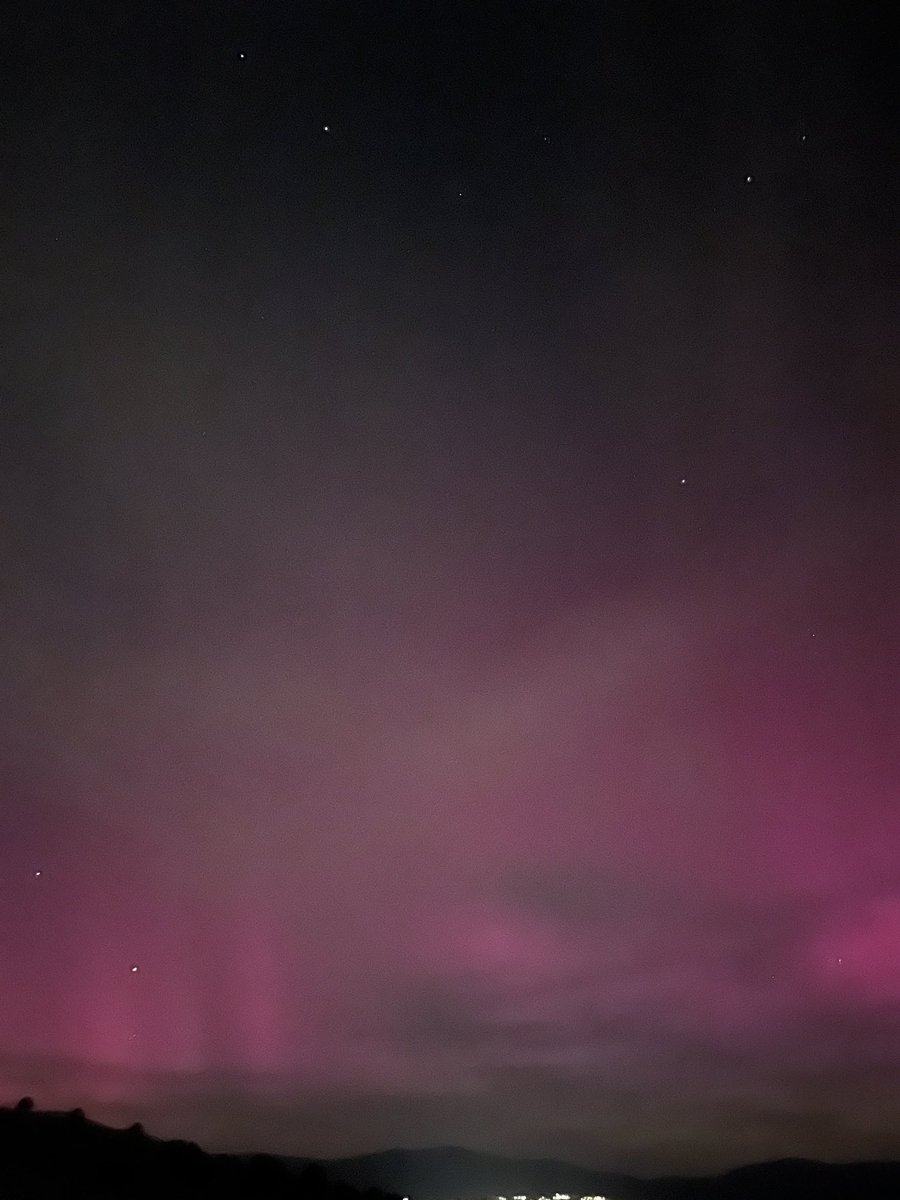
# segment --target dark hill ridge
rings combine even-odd
[[[459,1147],[437,1147],[417,1150],[396,1149],[365,1155],[321,1162],[329,1177],[345,1181],[357,1187],[384,1187],[389,1179],[391,1189],[417,1200],[478,1200],[482,1197],[506,1196],[508,1200],[515,1194],[525,1194],[531,1197],[566,1192],[573,1196],[602,1194],[615,1200],[646,1195],[646,1183],[626,1176],[593,1170],[550,1159],[521,1159],[476,1152]]]
[[[312,1164],[295,1171],[282,1159],[267,1155],[243,1156],[207,1153],[189,1141],[164,1141],[147,1135],[139,1124],[120,1131],[89,1120],[80,1108],[69,1112],[37,1112],[26,1097],[14,1108],[0,1107],[0,1199],[5,1200],[162,1200],[198,1200],[209,1197],[218,1200],[363,1200],[361,1194],[345,1183],[328,1181],[322,1168]],[[364,1200],[399,1200],[372,1190]]]
[[[530,1200],[560,1191],[574,1196],[601,1195],[611,1200],[823,1200],[898,1200],[900,1196],[900,1162],[834,1164],[792,1159],[746,1166],[716,1176],[696,1178],[677,1177],[648,1180],[598,1171],[548,1159],[505,1158],[454,1147],[442,1147],[417,1150],[398,1149],[320,1163],[330,1178],[349,1182],[357,1187],[378,1186],[418,1200],[480,1200],[484,1197],[527,1195]]]
[[[900,1195],[900,1162],[831,1164],[802,1160],[785,1160],[742,1167],[714,1177],[645,1180],[596,1171],[553,1160],[505,1158],[454,1147],[389,1151],[330,1161],[251,1155],[209,1154],[187,1141],[165,1141],[148,1136],[139,1124],[120,1131],[89,1120],[83,1112],[36,1112],[27,1100],[12,1108],[0,1108],[0,1199],[5,1200],[152,1200],[206,1200],[362,1200],[361,1188],[367,1200],[397,1200],[397,1194],[416,1200],[479,1200],[483,1197],[526,1195],[530,1198],[567,1191],[572,1197],[603,1195],[612,1200],[807,1200],[896,1200]]]

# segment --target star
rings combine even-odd
[[[681,478],[680,480],[680,484],[683,485],[687,484],[686,483],[686,478]]]
[[[42,876],[42,872],[39,868],[38,870],[35,870],[33,874],[35,878],[39,878]]]
[[[140,972],[139,964],[133,963],[130,967],[130,974],[135,975]]]
[[[246,56],[244,52],[240,52],[238,57],[242,60],[246,58]]]
[[[753,179],[752,175],[748,174],[745,178],[745,183],[749,184],[752,183]]]
[[[322,130],[325,134],[330,132],[330,125],[326,124],[322,124]]]

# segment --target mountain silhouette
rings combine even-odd
[[[790,1159],[745,1166],[715,1176],[644,1179],[590,1169],[551,1159],[506,1158],[455,1147],[389,1150],[331,1161],[258,1154],[209,1154],[192,1142],[154,1139],[138,1124],[118,1130],[90,1120],[80,1108],[67,1112],[39,1112],[26,1097],[13,1108],[0,1107],[0,1199],[5,1200],[152,1200],[201,1200],[379,1200],[480,1200],[526,1194],[529,1200],[566,1192],[572,1197],[604,1196],[611,1200],[806,1200],[896,1200],[900,1195],[900,1162],[829,1163]]]
[[[199,1200],[210,1196],[220,1200],[364,1200],[349,1184],[329,1181],[322,1167],[310,1162],[298,1171],[276,1156],[209,1154],[190,1141],[163,1141],[149,1136],[138,1123],[120,1131],[89,1120],[81,1108],[66,1112],[39,1112],[26,1096],[14,1108],[0,1107],[0,1197],[4,1200],[162,1200]],[[373,1190],[367,1193],[366,1200],[399,1200]]]
[[[329,1178],[346,1182],[358,1188],[375,1187],[407,1195],[413,1200],[479,1200],[525,1194],[531,1200],[561,1192],[573,1196],[604,1196],[611,1200],[806,1200],[896,1200],[900,1195],[900,1162],[875,1162],[833,1164],[797,1159],[789,1159],[745,1166],[715,1176],[644,1179],[590,1169],[551,1159],[504,1158],[452,1146],[416,1150],[396,1149],[354,1157],[325,1161],[321,1164]]]
[[[322,1163],[330,1178],[347,1182],[356,1187],[387,1187],[418,1200],[478,1200],[482,1197],[506,1196],[508,1200],[516,1193],[533,1197],[563,1192],[573,1196],[598,1194],[626,1199],[645,1195],[644,1182],[623,1175],[597,1171],[550,1159],[520,1159],[476,1152],[460,1147],[449,1146],[414,1150],[394,1149],[361,1156],[326,1161]]]

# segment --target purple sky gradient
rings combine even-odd
[[[131,197],[128,171],[154,170],[163,151],[129,149],[105,99],[60,113],[31,169],[36,190],[65,162],[69,200],[47,197],[22,228],[4,293],[26,309],[11,366],[3,480],[0,910],[2,1091],[221,1148],[327,1155],[434,1142],[554,1156],[641,1172],[712,1169],[777,1156],[900,1157],[900,860],[896,422],[877,221],[854,207],[878,140],[848,151],[864,100],[836,100],[814,76],[819,126],[786,85],[769,123],[752,110],[760,80],[741,82],[731,119],[701,87],[696,112],[715,112],[686,184],[666,156],[670,107],[598,116],[614,165],[592,148],[587,74],[571,84],[581,116],[543,120],[561,157],[533,171],[547,215],[519,201],[494,214],[489,182],[535,125],[517,121],[508,75],[493,136],[470,132],[453,171],[435,150],[396,149],[396,175],[372,175],[369,211],[360,199],[379,124],[358,95],[334,104],[333,163],[315,141],[323,197],[303,200],[305,259],[289,236],[271,113],[247,135],[229,107],[226,134],[196,169],[213,173],[250,138],[251,183],[225,183],[223,228],[188,205],[172,217],[166,185]],[[60,149],[72,131],[109,135],[94,159]],[[448,218],[446,189],[483,191],[476,212]],[[278,29],[233,41],[275,61]],[[820,141],[798,184],[801,118]],[[427,192],[419,227],[408,213],[410,178]],[[619,143],[649,137],[646,161],[628,164]],[[88,98],[103,88],[69,61]],[[797,249],[802,200],[815,210]],[[204,33],[211,60],[232,45]],[[743,188],[748,163],[761,182],[753,198]],[[692,216],[694,186],[713,207]]]

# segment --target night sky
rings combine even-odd
[[[565,0],[373,0],[63,4],[37,0],[5,14],[0,49],[0,546],[0,1088],[4,1104],[22,1095],[208,1146],[327,1156],[430,1143],[551,1156],[638,1173],[710,1170],[773,1156],[900,1157],[900,440],[897,301],[900,138],[889,112],[896,46],[863,5]]]

